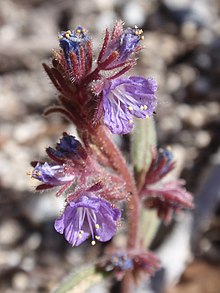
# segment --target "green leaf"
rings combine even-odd
[[[156,146],[156,132],[155,127],[154,120],[155,119],[152,118],[148,119],[136,119],[135,124],[135,128],[133,132],[132,131],[131,149],[131,153],[132,163],[134,170],[135,178],[139,184],[140,181],[142,176],[146,173],[149,167],[151,160],[151,150],[152,146]]]
[[[152,147],[156,147],[156,131],[154,122],[153,118],[149,119],[137,119],[135,123],[135,128],[132,134],[131,152],[132,162],[135,177],[137,184],[139,188],[144,184],[144,179],[147,171],[150,165],[152,159],[152,155],[151,151]],[[140,224],[140,233],[142,237],[142,245],[147,248],[151,243],[154,238],[159,226],[160,222],[157,216],[156,211],[143,208],[141,211]]]
[[[97,272],[94,265],[90,265],[70,274],[53,292],[54,293],[83,293],[96,284],[101,282],[104,280],[105,274],[101,272]]]

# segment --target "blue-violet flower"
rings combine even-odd
[[[99,56],[98,61],[99,65],[105,64],[103,70],[107,70],[115,68],[122,66],[126,63],[132,61],[129,59],[132,53],[136,53],[141,47],[140,44],[140,40],[143,40],[144,37],[142,36],[143,30],[138,28],[138,27],[123,29],[123,22],[118,21],[114,27],[109,40],[108,30],[106,33],[102,49]],[[111,62],[107,62],[108,59]],[[112,56],[115,54],[115,57]]]
[[[87,31],[82,27],[81,26],[77,26],[75,30],[69,31],[71,30],[66,31],[63,31],[58,35],[59,41],[60,46],[63,50],[65,58],[69,66],[71,64],[69,55],[71,51],[77,54],[78,56],[80,46],[85,44],[88,40],[88,36],[86,33]]]
[[[149,118],[153,113],[157,104],[157,100],[154,94],[156,93],[157,87],[156,82],[151,78],[146,79],[142,77],[137,76],[133,76],[128,78],[120,78],[109,81],[109,80],[104,81],[103,92],[104,123],[108,126],[112,133],[119,134],[125,134],[130,132],[134,124],[132,116],[139,118]]]
[[[53,159],[63,160],[70,159],[79,159],[81,158],[86,159],[87,155],[86,152],[79,141],[73,136],[66,133],[63,133],[63,137],[60,139],[60,143],[57,143],[55,149],[48,147],[46,150],[49,156]]]
[[[41,181],[46,184],[52,186],[56,186],[63,185],[68,182],[73,180],[74,179],[74,175],[73,174],[69,174],[64,171],[64,166],[60,165],[51,165],[46,162],[44,163],[38,162],[31,174],[33,178],[37,179],[37,180]]]
[[[83,192],[77,200],[69,202],[64,211],[61,217],[55,221],[55,227],[56,231],[60,233],[65,235],[66,240],[73,246],[77,246],[84,242],[91,234],[92,240],[91,244],[95,246],[96,240],[103,242],[109,241],[113,237],[116,232],[116,225],[121,215],[121,211],[117,208],[113,208],[111,204],[107,201],[99,197],[95,196],[95,194],[91,192]]]

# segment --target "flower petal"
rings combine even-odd
[[[146,79],[142,77],[134,76],[127,78],[120,78],[109,81],[104,81],[103,92],[104,123],[110,128],[112,133],[119,134],[125,134],[131,131],[133,124],[132,116],[139,118],[147,118],[152,116],[157,104],[157,100],[154,94],[157,88],[155,81],[151,78]]]
[[[75,201],[70,202],[67,207],[66,207],[62,216],[56,220],[54,225],[57,232],[64,234],[67,241],[73,246],[77,246],[84,242],[91,234],[92,238],[92,245],[95,240],[103,241],[107,241],[111,239],[116,232],[116,221],[120,218],[121,214],[118,208],[113,208],[111,204],[107,201],[101,198],[96,196],[91,192],[83,192],[79,198]]]

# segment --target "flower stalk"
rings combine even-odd
[[[122,252],[115,251],[110,255],[104,254],[104,265],[98,267],[104,272],[111,271],[115,278],[121,281],[121,293],[134,293],[140,275],[151,276],[159,267],[159,259],[144,246],[144,237],[140,222],[142,209],[155,209],[158,216],[168,223],[174,214],[183,208],[193,208],[192,197],[183,187],[184,183],[180,180],[164,182],[164,178],[175,166],[172,156],[167,150],[157,151],[156,146],[155,131],[152,131],[152,117],[155,112],[157,101],[156,95],[157,85],[154,79],[150,77],[132,76],[124,76],[135,64],[134,55],[142,49],[143,31],[137,27],[124,29],[122,21],[117,21],[112,31],[106,30],[103,43],[96,62],[93,58],[92,43],[87,30],[78,25],[75,30],[62,31],[58,36],[60,49],[53,52],[51,65],[43,64],[45,70],[58,92],[58,105],[50,107],[45,110],[45,115],[56,113],[63,115],[75,126],[81,141],[69,134],[65,133],[55,147],[49,147],[45,150],[49,158],[46,162],[36,161],[32,162],[31,176],[41,182],[35,190],[57,189],[56,196],[63,197],[65,202],[63,213],[55,221],[54,227],[57,232],[64,235],[67,242],[73,246],[78,246],[89,239],[92,246],[99,242],[108,242],[114,237],[122,220],[121,201],[126,204],[127,234],[127,245]],[[141,120],[139,132],[134,129],[136,144],[132,143],[134,158],[132,164],[134,168],[133,173],[122,153],[110,137],[110,133],[122,135],[130,133],[135,127],[135,119]]]

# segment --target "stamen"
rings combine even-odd
[[[95,237],[97,240],[101,239],[99,238],[101,237],[96,235]]]
[[[147,118],[145,119],[149,119],[150,118],[149,115],[144,116]]]
[[[149,109],[148,108],[147,105],[144,105],[143,108],[145,110]]]
[[[129,124],[132,124],[133,122],[133,120],[131,118],[129,121]]]
[[[131,111],[134,109],[132,108],[134,107],[130,106],[127,108]]]
[[[140,107],[140,110],[144,110],[144,106],[142,104]]]
[[[30,175],[31,175],[31,177],[35,176],[40,177],[42,175],[40,171],[34,170],[33,170]]]
[[[144,40],[144,36],[143,35],[139,38],[142,40]]]
[[[95,224],[95,228],[98,230],[100,228],[99,224]]]
[[[91,245],[93,246],[97,243],[94,241],[95,240],[91,241]]]

